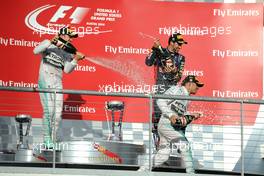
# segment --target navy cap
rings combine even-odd
[[[188,75],[188,77],[187,75],[183,81],[182,82],[183,87],[186,83],[191,82],[195,83],[198,87],[203,87],[204,85],[205,84],[201,82],[193,75]]]
[[[175,42],[177,42],[179,44],[187,44],[187,43],[183,38],[183,36],[179,33],[175,33],[171,35],[169,39],[169,44],[170,42],[170,41]]]

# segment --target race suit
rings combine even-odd
[[[145,64],[148,66],[153,66],[154,64],[156,70],[156,74],[155,76],[156,80],[157,92],[155,93],[161,94],[163,93],[172,86],[177,84],[180,80],[182,76],[182,74],[184,70],[185,61],[185,57],[182,55],[178,53],[171,52],[166,48],[162,48],[163,52],[162,56],[161,57],[161,53],[154,51],[148,56],[146,57]],[[162,59],[164,59],[168,56],[172,56],[173,62],[177,70],[176,73],[164,73],[162,67],[163,66]],[[154,118],[159,120],[161,113],[156,103],[156,101],[154,101]]]
[[[151,52],[149,56],[146,57],[145,64],[148,66],[156,66],[156,76],[155,74],[156,80],[156,85],[159,85],[157,93],[161,94],[162,93],[163,93],[169,88],[174,85],[176,85],[181,78],[184,70],[185,61],[185,57],[182,55],[178,53],[171,52],[166,48],[162,48],[163,54],[159,53],[156,51]],[[162,59],[164,59],[169,56],[171,56],[174,64],[177,69],[176,73],[170,73],[172,74],[164,73],[162,70],[163,62],[162,64]],[[164,56],[159,56],[162,55]],[[165,58],[160,58],[163,57]]]
[[[193,120],[192,115],[191,117],[187,111],[189,100],[180,100],[162,99],[158,99],[157,103],[162,112],[162,115],[158,125],[158,131],[160,138],[160,145],[158,151],[154,157],[154,161],[155,165],[159,165],[167,161],[170,155],[171,150],[173,145],[173,149],[177,149],[181,153],[183,161],[184,161],[187,173],[194,173],[193,165],[193,161],[192,157],[189,143],[185,135],[185,128],[187,127],[182,125],[184,120],[188,125]],[[173,86],[163,94],[170,95],[183,95],[188,96],[189,94],[184,86]],[[170,118],[173,114],[180,118],[176,120],[176,124],[171,124]]]
[[[146,58],[145,63],[148,66],[153,66],[154,64],[156,71],[155,78],[156,80],[157,92],[154,93],[162,94],[163,93],[172,86],[177,84],[180,80],[182,76],[182,74],[184,70],[185,61],[185,57],[182,55],[178,53],[171,52],[166,48],[162,48],[162,53],[156,49],[151,52]],[[157,104],[157,100],[154,100],[153,105],[154,105],[153,120],[153,135],[155,147],[157,148],[159,144],[159,138],[157,132],[157,127],[159,120],[161,116],[161,112]],[[173,63],[176,68],[177,69],[175,73],[167,73],[163,72],[163,62],[169,55],[173,59]]]
[[[43,40],[39,45],[34,48],[34,54],[42,54],[42,59],[40,64],[38,84],[39,88],[44,88],[61,89],[63,88],[62,84],[63,70],[65,73],[69,73],[73,71],[77,64],[77,60],[73,59],[73,55],[66,52],[60,48],[51,43],[50,40]],[[57,131],[61,118],[63,102],[63,94],[56,94],[56,98],[53,93],[40,93],[40,98],[43,110],[42,131],[43,132],[44,144],[49,144],[57,141],[53,141],[53,134],[52,129],[53,119],[55,122],[55,136],[57,133]],[[56,102],[53,101],[56,99]]]

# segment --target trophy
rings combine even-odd
[[[17,145],[17,149],[20,150],[29,149],[29,142],[27,138],[25,141],[24,137],[28,137],[32,119],[30,115],[22,114],[18,114],[15,118],[16,121],[19,125],[19,141]],[[25,135],[23,132],[23,124],[27,124]]]
[[[109,136],[108,140],[122,141],[122,123],[124,108],[124,102],[118,101],[108,101],[110,102],[106,102],[106,110],[110,111],[111,113],[112,118],[111,121],[112,124],[111,129],[111,134],[109,134]],[[116,124],[115,120],[115,113],[118,112],[119,112],[120,116],[119,114],[118,125],[117,125],[119,128],[118,134],[115,133],[115,128]],[[106,114],[107,116],[107,111]],[[109,122],[108,118],[107,119]]]

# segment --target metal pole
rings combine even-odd
[[[20,147],[22,147],[23,141],[23,135],[24,137],[23,130],[23,123],[21,122],[19,122],[19,141]]]
[[[151,173],[152,167],[152,114],[153,102],[152,95],[150,95],[149,100],[150,101],[149,104],[149,170]]]
[[[241,101],[240,106],[240,119],[241,135],[241,176],[244,176],[244,150],[243,152],[244,145],[243,140],[244,142],[243,129],[244,131],[243,126],[243,101]]]
[[[112,132],[111,139],[114,140],[115,138],[115,116],[114,118],[115,114],[113,109],[111,112],[112,116]]]
[[[122,132],[122,126],[123,116],[124,110],[121,110],[120,113],[119,122],[118,127],[119,125],[119,140],[122,141],[123,141]]]
[[[55,173],[56,161],[56,149],[55,145],[56,141],[56,112],[57,114],[56,109],[56,97],[57,93],[58,92],[54,91],[54,106],[53,110],[54,109],[52,122],[53,126],[52,129],[52,133],[53,137],[51,138],[53,138],[52,143],[53,141],[53,164],[52,162],[53,168],[53,173]]]

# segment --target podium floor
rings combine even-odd
[[[133,176],[183,176],[187,175],[186,173],[176,172],[165,172],[159,171],[145,172],[141,172],[134,170],[119,170],[119,166],[114,169],[107,170],[105,169],[83,169],[61,168],[56,168],[54,169],[50,168],[28,167],[16,167],[0,166],[0,176],[52,176],[50,175],[63,176],[73,175],[80,176]],[[226,175],[230,176],[241,175],[237,173],[227,173],[221,172],[223,173],[215,172],[211,171],[211,173],[207,171],[207,173],[204,171],[199,170],[197,174],[194,175],[199,176],[207,176]]]

